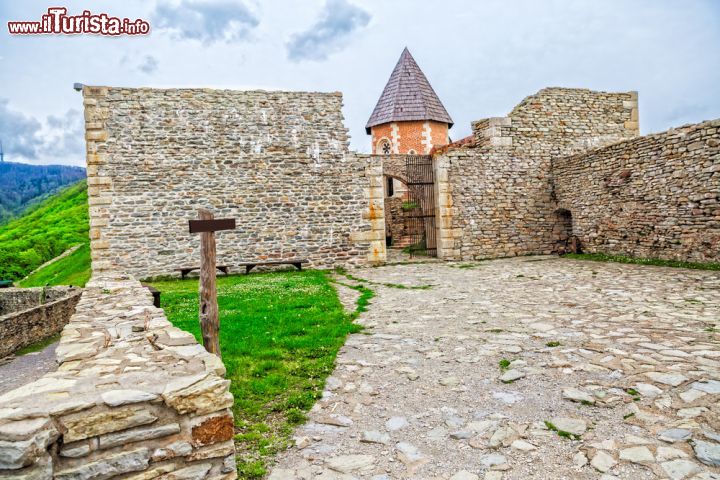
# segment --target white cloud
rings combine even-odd
[[[293,61],[308,60],[325,60],[330,54],[340,51],[347,43],[354,32],[368,25],[372,16],[363,9],[344,0],[328,0],[320,17],[315,24],[306,31],[293,35],[291,41],[287,44],[288,58]]]
[[[169,31],[178,38],[197,40],[207,44],[219,41],[233,41],[243,39],[259,24],[259,19],[241,2],[224,0],[205,2],[194,0],[182,0],[178,3],[173,4],[164,2],[158,4],[153,15],[153,20],[157,28]]]
[[[74,157],[79,160],[84,159],[84,120],[79,111],[72,109],[59,116],[50,115],[42,122],[34,117],[28,116],[10,108],[8,99],[0,99],[0,136],[7,161],[28,161],[42,163],[52,163]]]
[[[578,2],[574,0],[447,0],[439,10],[416,0],[346,0],[327,3],[323,0],[244,0],[208,3],[197,0],[151,2],[129,0],[91,9],[95,12],[151,20],[150,36],[106,38],[87,36],[12,37],[1,32],[0,96],[11,101],[0,104],[0,131],[6,150],[11,143],[29,159],[40,163],[43,140],[34,137],[50,132],[48,115],[63,119],[69,110],[82,111],[82,97],[71,88],[73,82],[113,86],[256,88],[314,91],[339,91],[343,93],[345,122],[352,136],[351,149],[369,151],[369,139],[363,128],[404,46],[408,46],[456,123],[450,133],[454,140],[470,133],[471,120],[507,114],[521,99],[546,86],[579,87],[610,91],[639,90],[641,132],[660,131],[679,124],[720,117],[720,3],[715,0],[684,2],[657,0]],[[37,19],[48,5],[31,0],[9,3],[7,19]],[[86,3],[67,0],[70,12],[81,12]],[[66,163],[83,164],[85,154],[66,156]],[[82,143],[82,132],[77,132],[77,141]]]

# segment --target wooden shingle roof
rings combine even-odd
[[[366,125],[366,131],[369,135],[371,127],[382,124],[396,121],[431,120],[447,123],[452,127],[453,121],[425,76],[417,64],[407,48],[405,47],[379,99],[371,116]]]

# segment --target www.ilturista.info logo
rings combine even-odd
[[[64,34],[89,34],[115,36],[126,35],[147,35],[150,31],[150,26],[148,22],[141,19],[131,20],[127,18],[112,17],[104,13],[94,15],[86,9],[81,15],[71,16],[67,15],[67,8],[61,7],[50,7],[42,17],[40,21],[8,21],[8,30],[10,34],[17,35]]]

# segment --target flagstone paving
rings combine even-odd
[[[449,479],[456,480],[561,479],[720,479],[720,272],[577,261],[548,257],[529,257],[464,264],[415,264],[356,270],[352,274],[377,283],[433,286],[429,289],[403,289],[373,284],[377,295],[359,321],[368,329],[350,337],[338,356],[336,370],[327,382],[325,394],[310,413],[308,422],[296,430],[296,446],[280,454],[270,479]]]

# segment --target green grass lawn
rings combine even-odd
[[[71,285],[84,287],[91,275],[90,249],[89,244],[85,243],[73,253],[45,267],[30,275],[18,283],[20,287],[33,287],[49,285]]]
[[[352,323],[355,316],[344,311],[329,277],[325,272],[308,270],[218,277],[218,301],[220,313],[220,342],[222,356],[235,400],[234,408],[239,477],[245,479],[261,478],[266,472],[268,461],[273,454],[289,445],[292,428],[305,420],[305,413],[320,396],[327,376],[332,372],[336,355],[348,333],[359,331],[360,327]],[[198,318],[198,279],[151,282],[161,293],[162,305],[170,321],[176,326],[193,334],[201,342]],[[360,286],[362,305],[366,304],[371,292]]]
[[[564,255],[564,258],[595,261],[647,265],[706,270],[720,270],[720,264],[716,263],[697,263],[681,261],[655,259],[649,258],[638,258],[619,255],[614,255],[599,253],[595,253],[573,254],[572,253]]]

